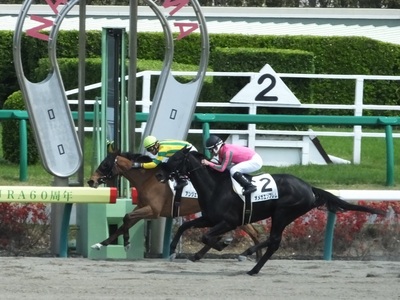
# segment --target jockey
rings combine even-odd
[[[206,140],[206,147],[211,153],[213,157],[218,156],[220,163],[218,164],[205,159],[202,160],[202,164],[210,167],[220,172],[225,171],[231,164],[235,164],[229,169],[231,176],[244,188],[243,195],[250,194],[258,189],[242,173],[249,173],[257,171],[261,168],[263,164],[261,156],[251,149],[243,146],[232,144],[225,144],[218,136],[212,135]]]
[[[191,151],[197,151],[195,147],[190,143],[186,141],[176,140],[159,140],[153,136],[148,136],[143,140],[143,145],[146,150],[152,154],[152,161],[147,163],[134,163],[132,168],[137,168],[152,169],[157,167],[160,163],[165,162],[173,155],[179,150],[185,147],[191,147]],[[175,189],[182,188],[187,185],[187,181],[183,178],[179,178]]]

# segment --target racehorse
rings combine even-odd
[[[226,172],[221,173],[202,165],[201,160],[207,158],[202,154],[195,151],[189,151],[191,148],[184,148],[173,155],[166,163],[166,169],[173,176],[180,176],[185,175],[189,177],[199,196],[199,201],[205,201],[200,205],[203,209],[201,218],[183,223],[177,232],[171,244],[171,248],[176,245],[180,238],[179,234],[192,227],[211,227],[202,237],[202,242],[216,249],[224,247],[218,237],[244,224],[256,222],[264,219],[271,218],[271,225],[270,234],[268,239],[247,249],[240,255],[247,256],[262,248],[267,248],[266,252],[251,270],[246,273],[252,275],[257,274],[268,260],[279,249],[284,229],[296,219],[313,209],[325,205],[328,211],[335,213],[339,211],[357,211],[385,215],[385,212],[360,205],[351,204],[322,189],[312,186],[301,179],[289,174],[271,174],[273,181],[265,174],[249,178],[255,181],[261,176],[262,189],[269,191],[273,190],[269,184],[276,182],[277,196],[274,200],[262,200],[269,198],[257,192],[252,193],[257,195],[256,202],[244,198],[234,191],[230,174]],[[209,187],[217,187],[213,189]]]
[[[162,172],[160,166],[153,169],[132,169],[133,162],[147,162],[152,161],[150,157],[145,155],[129,153],[128,152],[122,153],[114,152],[108,154],[106,158],[102,161],[87,183],[91,187],[97,188],[101,184],[113,179],[117,176],[123,176],[128,179],[132,187],[136,188],[138,196],[138,202],[136,207],[129,213],[124,216],[122,225],[112,234],[102,242],[92,245],[92,248],[100,250],[102,246],[107,246],[123,234],[124,246],[126,250],[130,247],[129,238],[129,229],[142,219],[156,219],[160,217],[173,217],[174,195],[168,183],[163,183],[158,180],[156,175]],[[194,214],[201,211],[197,198],[182,197],[179,208],[176,216],[185,216]],[[250,224],[240,228],[248,234],[255,244],[259,243],[257,230]],[[207,245],[195,254],[195,259],[201,259],[206,253],[211,248]],[[256,256],[261,258],[261,251],[258,251]],[[225,241],[225,247],[230,243]]]

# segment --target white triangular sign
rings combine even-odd
[[[277,105],[282,106],[282,105],[297,106],[301,104],[297,98],[281,79],[268,63],[267,63],[253,79],[229,101],[235,103],[254,103],[267,104],[271,106]]]

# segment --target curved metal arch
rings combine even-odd
[[[77,172],[82,163],[83,157],[79,141],[75,130],[75,126],[73,121],[65,92],[56,57],[56,38],[62,21],[66,15],[70,10],[79,0],[71,0],[61,9],[54,22],[49,35],[48,48],[48,52],[51,64],[51,69],[47,77],[42,81],[38,83],[34,83],[28,80],[25,76],[22,64],[21,53],[21,42],[24,23],[33,0],[27,0],[23,5],[18,18],[14,35],[13,43],[14,51],[14,62],[17,76],[29,115],[32,126],[34,130],[35,137],[44,167],[50,173],[58,177],[69,177]]]
[[[153,100],[147,124],[143,136],[154,135],[159,139],[168,138],[184,139],[187,135],[195,109],[197,100],[200,93],[208,65],[209,53],[209,41],[205,18],[202,13],[200,6],[196,0],[190,0],[198,21],[201,35],[201,56],[199,68],[195,78],[191,81],[187,83],[181,83],[176,80],[172,74],[171,68],[174,51],[172,32],[166,19],[157,6],[150,0],[145,0],[156,14],[162,24],[167,44],[167,50],[165,54],[164,63],[163,67]]]

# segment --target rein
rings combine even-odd
[[[194,168],[190,170],[185,172],[186,174],[183,175],[190,175],[190,173],[192,173],[197,170],[204,167],[201,163],[202,162],[200,162],[199,166],[195,167]],[[183,166],[187,165],[189,162],[189,160],[188,156],[190,153],[189,151],[185,156],[185,158],[183,162]]]
[[[192,173],[197,170],[203,167],[203,165],[199,165],[201,166],[196,167],[191,170],[187,171],[187,173],[189,176],[191,172]]]

